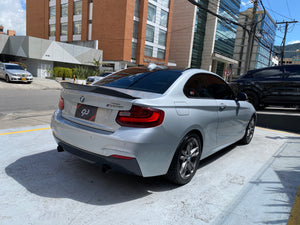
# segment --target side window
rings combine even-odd
[[[227,83],[220,78],[214,75],[208,74],[197,74],[195,75],[189,79],[184,87],[184,94],[189,98],[205,98],[226,99],[234,99],[234,95],[232,90]]]
[[[208,90],[213,96],[216,99],[225,99],[232,100],[236,97],[235,96],[232,90],[228,84],[225,81],[218,77],[213,75],[207,74]]]
[[[278,67],[276,68],[272,68],[260,70],[256,72],[253,74],[254,78],[258,78],[275,79],[281,79],[281,78],[283,74],[282,68]]]
[[[206,74],[197,74],[193,76],[187,81],[187,82],[184,87],[184,94],[189,98],[213,98],[213,96],[208,90],[208,84],[206,78]]]
[[[285,67],[285,74],[289,77],[287,78],[298,79],[300,78],[300,67],[298,66],[294,66],[290,67]]]

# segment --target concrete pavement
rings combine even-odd
[[[86,163],[67,153],[56,153],[56,146],[50,128],[46,125],[22,128],[28,132],[20,133],[11,133],[21,129],[12,129],[0,130],[0,143],[0,224],[7,224],[156,224],[273,224],[287,224],[297,191],[300,184],[300,136],[282,132],[273,131],[257,128],[252,142],[245,146],[234,145],[203,161],[194,178],[189,184],[179,187],[173,185],[160,178],[143,178],[116,173],[103,174],[98,167]]]

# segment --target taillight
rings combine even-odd
[[[58,106],[60,110],[63,110],[64,108],[64,100],[60,95],[59,102]]]
[[[150,108],[133,105],[131,109],[128,111],[119,111],[118,115],[116,119],[116,122],[122,126],[131,127],[147,128],[152,127],[158,126],[163,123],[164,115],[164,111],[157,109]]]
[[[112,155],[109,157],[120,159],[130,160],[134,158],[133,157],[129,157],[120,155]]]

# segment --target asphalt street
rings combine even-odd
[[[31,126],[50,123],[51,116],[58,106],[58,101],[61,87],[59,83],[53,80],[34,78],[34,80],[31,84],[19,83],[7,83],[0,79],[0,129],[14,128],[17,127]]]

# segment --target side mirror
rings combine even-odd
[[[243,92],[239,92],[237,95],[236,100],[239,101],[247,101],[248,99],[248,98],[247,94]]]

